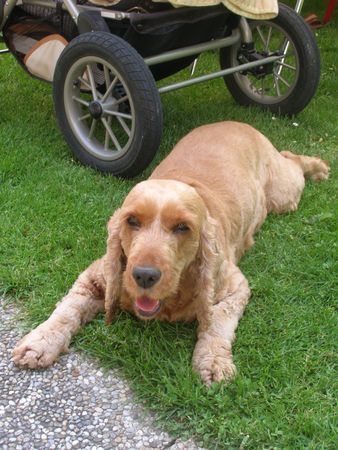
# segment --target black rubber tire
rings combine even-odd
[[[122,177],[134,177],[147,167],[154,157],[159,146],[162,133],[162,108],[157,86],[150,71],[139,54],[124,40],[114,35],[104,32],[93,32],[82,34],[72,40],[62,53],[56,66],[53,84],[53,94],[55,110],[58,122],[65,139],[76,159],[84,164],[95,168],[99,171]],[[82,57],[97,57],[101,58],[117,70],[123,83],[128,87],[134,106],[135,129],[132,140],[127,150],[120,158],[109,161],[101,159],[87,151],[73,132],[67,118],[64,99],[65,83],[67,75],[72,65]]]
[[[295,85],[286,98],[281,99],[281,101],[271,104],[261,103],[248,96],[242,89],[236,78],[236,74],[232,74],[224,77],[224,81],[228,89],[235,100],[239,104],[245,106],[255,105],[267,109],[276,114],[292,116],[303,110],[316,93],[320,77],[320,55],[316,40],[313,33],[307,23],[291,8],[279,2],[279,14],[275,19],[260,21],[267,25],[271,23],[279,26],[290,38],[298,55],[299,65],[299,75]],[[225,48],[220,50],[220,65],[222,69],[233,67],[233,56],[231,52],[235,51],[239,48],[230,47],[232,48]],[[255,21],[249,21],[251,27],[255,26]]]

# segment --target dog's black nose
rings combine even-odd
[[[137,266],[133,269],[132,274],[137,284],[141,287],[145,289],[151,287],[157,283],[161,276],[161,271],[158,269],[154,267],[148,266]]]

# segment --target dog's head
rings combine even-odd
[[[113,216],[108,225],[108,240],[105,271],[107,280],[106,303],[107,323],[111,322],[114,306],[123,288],[133,300],[135,314],[142,319],[154,318],[166,300],[177,292],[182,274],[195,261],[203,272],[203,259],[208,257],[205,242],[209,241],[212,225],[204,202],[194,188],[184,183],[171,180],[147,180],[136,185],[126,198],[122,206]]]

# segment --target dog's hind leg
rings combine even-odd
[[[232,351],[232,344],[235,338],[235,333],[238,323],[244,312],[245,308],[250,296],[250,291],[247,280],[237,266],[229,262],[224,282],[224,286],[217,296],[218,303],[212,306],[210,326],[206,329],[199,327],[198,332],[198,340],[196,344],[193,356],[193,366],[195,371],[199,373],[204,383],[209,386],[212,382],[219,382],[222,380],[229,381],[236,375],[236,368],[233,362]]]
[[[283,151],[275,157],[269,169],[269,180],[265,187],[265,191],[267,202],[267,206],[268,212],[275,211],[273,212],[282,213],[296,210],[298,206],[305,184],[305,178],[309,178],[315,181],[324,180],[328,178],[330,169],[328,163],[319,158],[293,154],[292,152],[287,151]]]
[[[51,316],[43,323],[33,330],[21,340],[13,350],[13,360],[18,366],[25,367],[32,369],[46,367],[55,362],[60,354],[68,351],[68,346],[72,337],[79,329],[84,324],[94,318],[97,313],[104,311],[104,284],[102,276],[102,260],[98,260],[88,267],[78,278],[69,292],[57,305]]]

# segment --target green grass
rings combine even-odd
[[[233,355],[239,372],[234,383],[204,388],[191,370],[191,357],[195,340],[195,325],[144,323],[122,312],[110,328],[104,326],[103,317],[99,317],[81,331],[74,341],[75,347],[99,357],[103,367],[119,367],[140,399],[154,412],[166,429],[178,436],[191,436],[211,449],[264,449],[332,449],[337,448],[334,411],[335,405],[336,299],[335,288],[336,234],[335,169],[329,182],[320,184],[308,183],[298,212],[282,216],[270,216],[257,236],[255,245],[241,262],[241,268],[249,280],[254,295],[239,326]],[[28,329],[46,319],[59,298],[63,296],[78,275],[93,259],[101,256],[105,251],[106,221],[134,184],[148,175],[153,167],[167,154],[180,137],[196,126],[225,119],[245,121],[260,129],[280,149],[321,156],[330,161],[334,170],[337,146],[337,18],[335,23],[316,32],[322,56],[322,75],[318,93],[309,106],[294,119],[273,118],[271,114],[236,106],[220,80],[163,95],[164,135],[156,160],[138,179],[127,181],[103,176],[74,162],[58,130],[53,111],[50,86],[28,77],[10,55],[0,57],[0,152],[0,288],[7,298],[21,307]],[[306,2],[308,9],[318,11],[317,3]]]

